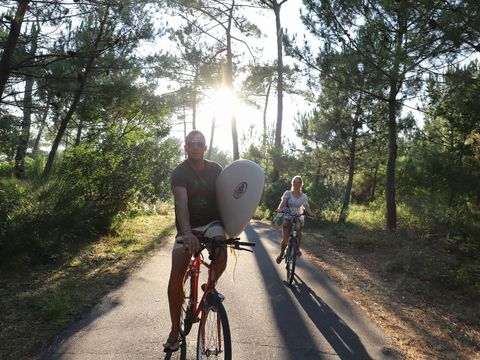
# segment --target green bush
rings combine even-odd
[[[61,162],[56,164],[54,173],[44,182],[32,181],[36,184],[27,197],[17,181],[2,182],[2,207],[0,211],[2,230],[0,234],[0,244],[3,258],[9,255],[26,255],[31,261],[40,262],[55,260],[66,244],[87,240],[91,236],[109,231],[114,223],[118,214],[131,212],[141,208],[140,204],[150,204],[153,210],[154,203],[167,186],[172,168],[178,162],[179,152],[174,142],[161,143],[144,141],[139,143],[125,137],[124,141],[104,141],[99,147],[83,146],[73,147],[64,153]]]
[[[23,204],[28,202],[28,197],[27,192],[23,183],[12,177],[0,179],[0,250],[6,245],[2,241],[3,236],[6,232],[15,215],[15,213]]]
[[[328,222],[338,220],[338,215],[339,215],[343,200],[343,186],[334,182],[330,182],[325,179],[321,179],[315,183],[315,182],[308,179],[304,179],[304,191],[308,197],[311,210],[317,215],[317,219]]]
[[[275,182],[271,182],[266,184],[261,203],[264,209],[275,210],[278,206],[280,202],[281,197],[286,190],[290,189],[290,180],[285,179],[281,179]]]

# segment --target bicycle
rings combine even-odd
[[[209,270],[212,264],[205,261],[202,252],[208,248],[210,260],[214,260],[215,249],[219,247],[229,247],[237,250],[254,251],[240,246],[255,246],[255,243],[247,242],[240,242],[238,237],[222,240],[206,237],[194,232],[200,242],[201,250],[192,256],[183,281],[184,291],[184,302],[182,306],[181,327],[181,345],[177,354],[173,353],[166,357],[170,359],[174,356],[181,360],[186,360],[186,337],[190,332],[194,323],[199,322],[196,356],[197,360],[209,358],[232,360],[231,337],[227,313],[223,305],[225,297],[216,290],[216,280],[211,278],[211,272],[208,272],[208,281],[200,287],[204,292],[199,302],[198,300],[199,294],[198,290],[199,278],[202,266]],[[181,239],[176,242],[181,243]]]
[[[293,283],[295,272],[296,260],[298,248],[297,245],[297,224],[300,220],[301,216],[308,215],[305,211],[301,214],[291,214],[287,207],[283,212],[285,217],[285,215],[290,216],[291,223],[291,227],[287,246],[285,256],[284,256],[287,274],[287,283],[289,287]]]
[[[300,218],[304,214],[293,214],[291,220],[292,224],[290,232],[289,239],[286,251],[285,259],[285,263],[287,274],[287,283],[290,287],[293,282],[295,273],[296,260],[298,248],[297,245],[297,232],[296,225]]]

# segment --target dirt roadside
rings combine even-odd
[[[480,300],[460,296],[454,292],[438,288],[406,274],[401,275],[385,271],[384,264],[396,256],[388,249],[364,249],[346,246],[331,233],[304,229],[302,244],[305,255],[310,257],[348,297],[364,310],[367,315],[392,339],[396,348],[402,351],[406,359],[419,360],[443,359],[468,360],[480,360]]]

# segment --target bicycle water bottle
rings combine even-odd
[[[295,238],[297,236],[296,231],[296,229],[294,229],[293,228],[292,233]]]

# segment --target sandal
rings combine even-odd
[[[276,263],[279,264],[282,262],[283,258],[283,254],[280,254],[276,259]]]
[[[175,352],[180,348],[181,344],[181,340],[180,338],[172,339],[169,338],[165,344],[163,344],[164,349],[163,351],[167,353],[174,352]]]

